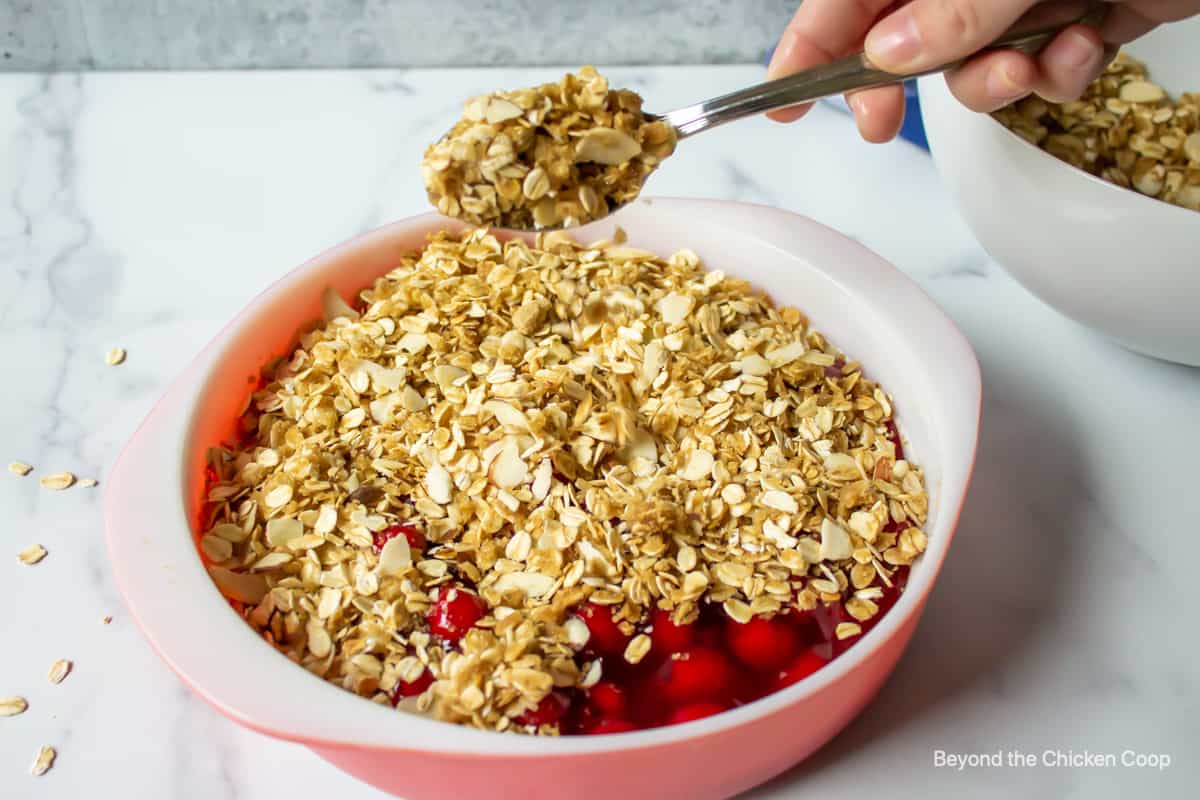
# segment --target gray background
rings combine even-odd
[[[376,0],[0,0],[0,70],[234,69],[245,68],[469,66],[490,65],[673,64],[758,62],[771,47],[800,0]]]

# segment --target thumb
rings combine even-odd
[[[982,48],[1005,32],[1034,5],[1035,0],[913,0],[875,25],[867,36],[864,48],[868,57],[880,69],[899,74],[911,74],[963,58]]]

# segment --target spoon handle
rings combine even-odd
[[[915,73],[903,75],[884,71],[872,65],[863,52],[851,56],[670,112],[663,117],[674,126],[680,139],[731,121],[852,91],[899,83],[915,78],[951,70],[968,60],[964,59]],[[1073,2],[1073,13],[1064,20],[1060,13],[1057,22],[1048,23],[1047,11],[1064,11],[1065,3],[1044,3],[1041,9],[1036,8],[1025,20],[975,55],[996,50],[1017,50],[1032,55],[1038,54],[1060,32],[1071,25],[1080,23],[1099,26],[1109,10],[1106,2]]]

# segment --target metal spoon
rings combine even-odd
[[[1015,50],[1035,56],[1062,31],[1075,23],[1100,27],[1109,11],[1109,3],[1098,0],[1050,0],[1036,6],[1013,27],[989,45],[969,57],[912,74],[896,74],[876,68],[862,52],[782,78],[763,83],[660,115],[645,113],[647,121],[665,121],[674,128],[677,140],[683,140],[697,133],[740,119],[853,91],[901,83],[911,79],[953,70],[978,55],[1000,50]],[[606,216],[618,210],[625,204],[608,209]],[[554,227],[541,227],[540,231],[554,230]]]

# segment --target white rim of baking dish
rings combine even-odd
[[[105,486],[106,539],[117,584],[133,617],[159,655],[195,691],[229,717],[261,733],[318,747],[412,750],[460,754],[544,757],[653,747],[710,735],[767,717],[833,685],[873,655],[920,607],[943,563],[959,517],[975,459],[981,399],[981,377],[974,351],[957,327],[912,280],[865,247],[812,220],[781,210],[734,202],[647,197],[630,205],[611,221],[581,229],[580,241],[611,236],[614,222],[627,230],[633,247],[646,238],[705,239],[718,245],[698,247],[709,268],[724,268],[705,252],[734,246],[747,265],[754,258],[773,266],[741,269],[733,262],[728,271],[754,281],[756,274],[795,270],[826,294],[839,295],[855,318],[848,328],[888,349],[895,363],[873,365],[843,334],[829,337],[874,376],[892,370],[911,378],[900,386],[895,379],[884,383],[896,399],[902,432],[907,418],[925,416],[932,438],[916,448],[923,464],[936,464],[940,480],[932,497],[927,551],[915,565],[899,601],[859,643],[812,676],[750,704],[696,722],[608,736],[531,737],[481,731],[404,713],[362,699],[300,668],[260,638],[228,605],[209,577],[198,554],[184,496],[184,465],[203,386],[233,342],[252,328],[264,308],[296,282],[331,269],[330,265],[404,237],[461,226],[431,213],[379,228],[317,256],[281,279],[242,310],[171,387],[123,451]],[[829,332],[835,308],[811,313],[816,328]],[[806,310],[805,298],[788,295],[776,299]]]

